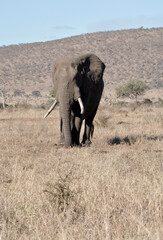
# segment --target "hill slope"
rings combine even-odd
[[[93,33],[59,40],[37,43],[26,44],[6,46],[0,48],[0,87],[5,93],[8,102],[21,101],[26,101],[30,103],[46,100],[52,87],[51,78],[51,70],[53,59],[64,56],[75,56],[89,52],[92,52],[96,54],[103,60],[106,65],[106,69],[104,77],[105,85],[105,91],[103,95],[103,99],[109,98],[109,101],[116,101],[115,88],[119,85],[124,83],[132,79],[144,80],[151,89],[146,94],[146,96],[154,100],[156,100],[163,97],[163,28],[156,29],[140,29]],[[34,90],[40,91],[42,97],[38,98],[31,95]],[[21,98],[15,95],[16,89],[22,92]]]

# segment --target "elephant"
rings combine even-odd
[[[80,132],[83,120],[85,120],[85,127],[82,142],[83,145],[88,145],[92,143],[90,139],[94,129],[93,121],[97,111],[101,98],[104,86],[103,76],[105,68],[105,64],[94,54],[90,53],[91,54],[85,54],[79,57],[65,58],[58,59],[54,61],[52,73],[52,81],[54,86],[54,90],[55,100],[53,104],[45,115],[44,119],[48,116],[55,107],[57,103],[59,103],[60,121],[60,144],[62,144],[66,147],[74,146],[80,146]]]

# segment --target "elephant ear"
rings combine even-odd
[[[95,55],[93,54],[92,53],[89,57],[90,66],[89,64],[90,71],[89,74],[92,80],[96,82],[100,81],[101,80],[102,80],[105,67],[104,63]]]
[[[79,58],[75,58],[71,65],[78,73],[81,73],[84,69],[84,67],[86,59],[84,59],[80,57]]]
[[[94,54],[85,54],[75,59],[75,61],[73,63],[77,70],[81,75],[88,75],[86,76],[90,78],[94,81],[97,82],[102,79],[104,70],[105,68],[105,64]]]

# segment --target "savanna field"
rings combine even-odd
[[[0,240],[155,240],[163,240],[163,57],[163,28],[140,29],[92,33],[64,39],[39,43],[23,44],[0,47]],[[100,107],[94,121],[95,129],[91,147],[75,147],[66,149],[57,145],[59,138],[59,116],[58,109],[55,109],[47,119],[43,120],[45,113],[52,103],[52,83],[51,78],[52,66],[54,59],[67,56],[75,57],[90,52],[95,53],[106,65],[104,76],[105,86]],[[127,89],[127,95],[122,92],[128,83],[133,84],[134,82],[142,83],[144,87],[143,91],[134,94]],[[1,109],[6,102],[6,111]],[[118,88],[121,94],[117,93]]]
[[[128,240],[159,240],[163,239],[163,108],[152,105],[133,105],[126,107],[112,106],[100,107],[94,121],[95,129],[91,147],[75,147],[66,149],[57,145],[59,138],[59,114],[57,108],[46,120],[42,119],[47,110],[37,109],[19,109],[0,111],[0,236],[2,240],[41,240],[87,240],[119,240],[123,239]]]

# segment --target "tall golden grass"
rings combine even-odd
[[[100,109],[95,119],[95,130],[91,147],[74,148],[66,149],[55,146],[59,138],[59,119],[57,109],[46,120],[42,120],[44,110],[19,110],[11,112],[6,111],[0,112],[0,236],[2,240],[50,239],[67,240],[86,239],[97,240],[146,239],[159,240],[163,239],[163,131],[163,109],[150,106],[146,107],[129,107],[123,108],[113,107]]]

